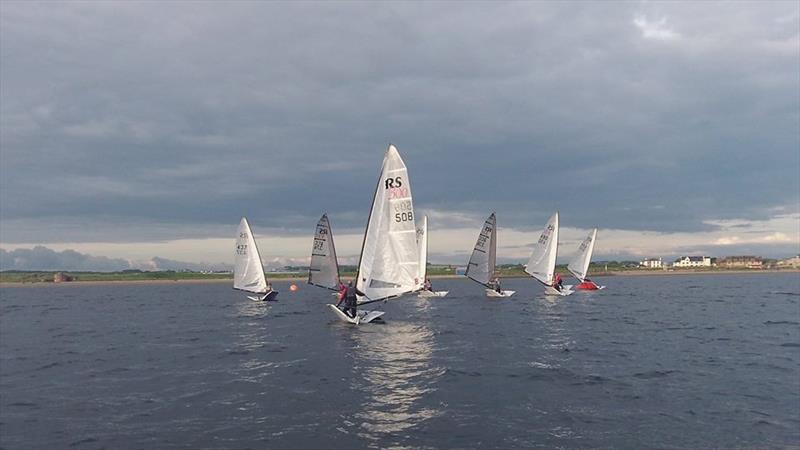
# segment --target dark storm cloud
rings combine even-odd
[[[243,213],[264,227],[306,232],[323,210],[331,213],[339,230],[363,227],[383,151],[389,141],[398,145],[410,169],[417,207],[473,214],[478,222],[489,210],[497,210],[506,226],[537,228],[557,208],[568,225],[668,231],[706,229],[706,219],[767,218],[774,209],[798,204],[800,98],[797,3],[472,3],[468,4],[264,3],[3,3],[0,12],[0,158],[0,241],[9,242],[163,239],[195,236],[235,223]],[[114,237],[113,229],[124,229],[124,237]]]

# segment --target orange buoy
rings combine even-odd
[[[297,285],[295,284],[291,284],[289,288],[290,291],[293,292],[297,291],[298,289]]]

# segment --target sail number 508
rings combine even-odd
[[[413,220],[413,209],[411,201],[401,201],[403,202],[398,202],[394,205],[395,213],[395,222],[399,223]]]

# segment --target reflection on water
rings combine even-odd
[[[359,349],[354,355],[354,372],[360,376],[355,378],[353,388],[367,394],[361,409],[355,416],[360,422],[360,436],[373,441],[384,439],[389,435],[396,438],[403,438],[402,431],[410,429],[431,418],[438,416],[442,411],[421,405],[423,397],[435,390],[435,384],[445,369],[431,366],[434,336],[430,328],[423,324],[391,322],[384,326],[361,327],[353,332]]]

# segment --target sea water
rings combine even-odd
[[[328,291],[303,284],[292,294],[284,281],[275,283],[281,301],[271,304],[255,303],[226,284],[139,284],[69,285],[0,288],[0,447],[5,449],[334,448],[676,448],[783,447],[800,445],[800,277],[796,274],[621,276],[596,279],[608,288],[557,299],[543,296],[541,286],[532,279],[507,279],[502,286],[518,291],[511,299],[486,299],[482,287],[466,279],[434,280],[434,289],[451,291],[446,298],[421,299],[413,296],[368,306],[386,311],[384,324],[353,326],[339,321],[325,305],[334,299]]]

